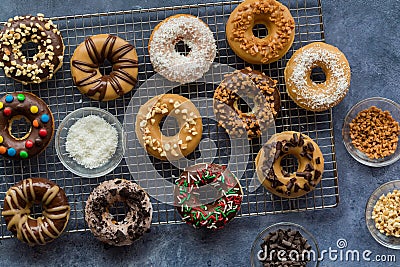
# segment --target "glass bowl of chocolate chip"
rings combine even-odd
[[[252,245],[250,259],[252,267],[271,266],[287,266],[310,267],[319,266],[320,251],[316,240],[313,235],[300,225],[289,222],[281,222],[269,226],[259,233]]]
[[[378,97],[373,97],[361,101],[352,107],[345,117],[342,131],[343,141],[346,148],[350,155],[359,162],[365,165],[373,167],[380,167],[389,165],[400,159],[400,150],[398,146],[400,128],[399,124],[400,120],[400,105],[389,99]]]

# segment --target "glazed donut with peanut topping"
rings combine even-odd
[[[95,36],[87,37],[75,50],[71,60],[71,70],[74,82],[82,94],[86,95],[94,100],[107,101],[115,99],[131,91],[135,86],[137,82],[138,68],[138,57],[134,46],[121,38],[108,34],[100,34]],[[112,64],[112,71],[107,75],[102,75],[99,69],[106,59]]]
[[[85,219],[92,233],[101,241],[110,245],[119,246],[129,245],[142,236],[146,232],[150,231],[150,227],[152,218],[152,205],[149,197],[145,191],[137,184],[124,179],[116,179],[103,182],[92,191],[86,203],[85,212]],[[116,202],[123,202],[128,209],[125,218],[121,221],[115,221],[113,217],[109,212],[109,208]]]
[[[287,64],[284,72],[286,87],[288,94],[296,104],[305,109],[316,112],[328,110],[341,102],[348,92],[350,85],[351,73],[350,66],[344,54],[337,48],[328,44],[320,42],[315,42],[301,48],[295,52]],[[326,81],[322,83],[316,83],[311,78],[312,70],[317,67],[321,67],[326,77]]]
[[[263,73],[252,69],[248,67],[244,69],[235,71],[231,74],[225,76],[225,78],[217,88],[214,94],[214,112],[218,122],[221,127],[225,128],[228,133],[233,136],[240,136],[246,132],[249,138],[259,137],[263,131],[267,129],[270,124],[274,119],[280,110],[280,94],[277,86],[277,81],[272,79]],[[239,108],[238,102],[241,97],[253,98],[254,106],[251,112],[246,113],[242,112]]]
[[[11,231],[18,239],[32,246],[37,244],[42,245],[52,241],[61,235],[67,225],[70,214],[70,207],[66,196],[64,190],[53,182],[43,178],[30,178],[21,181],[9,189],[6,194],[4,201],[4,207],[2,213],[5,219],[7,225],[7,229]],[[35,219],[30,216],[32,205],[42,203],[42,216]]]
[[[275,0],[246,0],[237,7],[231,14],[226,25],[226,31],[228,43],[234,52],[241,58],[247,62],[254,64],[268,64],[277,61],[285,55],[293,44],[295,33],[295,22],[287,7]],[[253,35],[253,27],[258,24],[264,24],[268,30],[268,35],[262,39]]]
[[[3,67],[6,75],[24,84],[33,83],[39,83],[52,78],[55,73],[63,64],[64,47],[62,37],[56,25],[52,21],[45,18],[43,14],[39,14],[36,16],[18,16],[9,19],[0,33],[0,66]],[[21,50],[23,45],[28,42],[32,42],[38,45],[39,52],[31,58],[27,58]]]
[[[256,169],[258,178],[265,188],[275,195],[286,198],[293,198],[302,196],[313,190],[321,180],[324,169],[324,160],[323,155],[318,145],[309,137],[301,133],[292,131],[288,131],[273,135],[270,139],[259,152],[256,158]],[[298,160],[298,167],[295,172],[289,173],[282,168],[281,163],[288,155],[292,155]]]
[[[188,155],[193,152],[200,142],[202,135],[202,120],[199,112],[193,103],[188,99],[182,96],[174,94],[164,94],[152,98],[140,108],[136,118],[135,131],[141,145],[146,149],[148,153],[157,158],[163,160],[177,160]],[[159,125],[162,119],[167,116],[172,116],[177,120],[180,130],[175,136],[165,136],[161,133]]]
[[[179,14],[167,18],[157,25],[151,34],[148,46],[151,62],[155,71],[159,73],[168,80],[183,83],[187,83],[192,82],[202,77],[209,69],[216,55],[216,44],[213,34],[207,25],[200,19],[191,15],[185,14]],[[186,56],[175,51],[175,46],[179,41],[183,41],[191,51]]]

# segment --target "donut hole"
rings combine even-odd
[[[31,207],[30,208],[30,212],[29,216],[32,218],[36,219],[42,217],[43,217],[43,207],[41,202],[35,203],[37,202],[33,203]]]
[[[24,56],[28,59],[32,60],[34,55],[35,55],[39,53],[38,44],[31,41],[30,41],[23,44],[22,43],[21,51]]]
[[[164,136],[174,136],[178,134],[180,130],[180,128],[178,122],[176,118],[172,116],[166,116],[162,118],[159,125],[161,132]]]
[[[186,56],[190,53],[191,49],[190,48],[184,41],[181,40],[179,41],[175,44],[175,51],[181,55]]]
[[[252,29],[253,35],[258,38],[262,39],[268,36],[268,28],[263,24],[256,24]]]
[[[24,116],[14,116],[10,121],[10,123],[9,132],[12,137],[18,140],[22,140],[26,138],[27,138],[31,131],[31,122]]]
[[[112,221],[115,223],[116,222],[120,223],[123,222],[126,217],[128,210],[126,203],[122,202],[114,202],[109,208],[109,213],[112,217]]]
[[[310,76],[310,78],[314,83],[319,84],[324,83],[326,80],[326,75],[325,73],[321,67],[317,66],[317,67],[312,68]]]
[[[250,113],[254,110],[251,107],[253,106],[254,108],[254,102],[252,98],[239,98],[237,101],[237,109],[244,113]]]
[[[113,70],[112,64],[109,60],[105,59],[103,63],[100,64],[99,69],[100,72],[103,76],[110,75],[110,74]]]
[[[284,176],[285,172],[290,174],[296,172],[297,172],[299,163],[298,159],[293,155],[289,154],[289,155],[284,156],[281,161],[282,174],[283,174]]]

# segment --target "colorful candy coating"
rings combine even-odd
[[[18,93],[17,98],[20,102],[23,102],[25,99],[25,95],[23,94],[19,94]]]
[[[28,153],[26,151],[22,151],[20,152],[20,156],[23,160],[24,159],[28,158]]]
[[[7,152],[7,148],[3,146],[0,146],[0,154],[5,154]]]
[[[11,157],[15,156],[17,152],[16,151],[14,148],[8,148],[7,151],[8,156],[12,156]]]
[[[6,116],[10,116],[12,112],[11,108],[7,107],[3,110],[3,114]]]
[[[25,147],[28,149],[33,147],[34,145],[33,141],[29,140],[28,139],[25,143]]]
[[[32,123],[33,127],[38,128],[39,127],[39,123],[38,120],[33,120]]]
[[[0,143],[3,143],[4,139],[3,136],[0,135]]]
[[[44,128],[43,128],[39,130],[39,136],[42,137],[46,137],[47,135],[47,130]]]
[[[44,113],[41,117],[41,121],[44,123],[45,123],[49,122],[50,118],[49,115],[45,114]]]
[[[30,107],[30,111],[33,115],[34,114],[38,113],[39,110],[37,106],[32,106]]]
[[[8,104],[9,103],[13,102],[14,98],[13,96],[9,94],[9,95],[6,96],[5,100]]]
[[[3,102],[0,102],[0,109],[2,109],[4,105]]]

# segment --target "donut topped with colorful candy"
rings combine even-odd
[[[222,229],[230,220],[232,220],[240,209],[243,196],[242,188],[236,176],[232,173],[224,166],[213,164],[206,164],[202,163],[186,168],[176,182],[175,194],[175,205],[182,218],[186,223],[191,225],[195,228]]]
[[[52,139],[54,132],[54,119],[50,110],[44,101],[32,93],[22,92],[16,92],[4,95],[0,100],[0,154],[11,159],[26,159],[31,158],[39,154],[45,149]],[[24,136],[20,137],[13,134],[13,124],[15,121],[24,119],[32,125]]]

